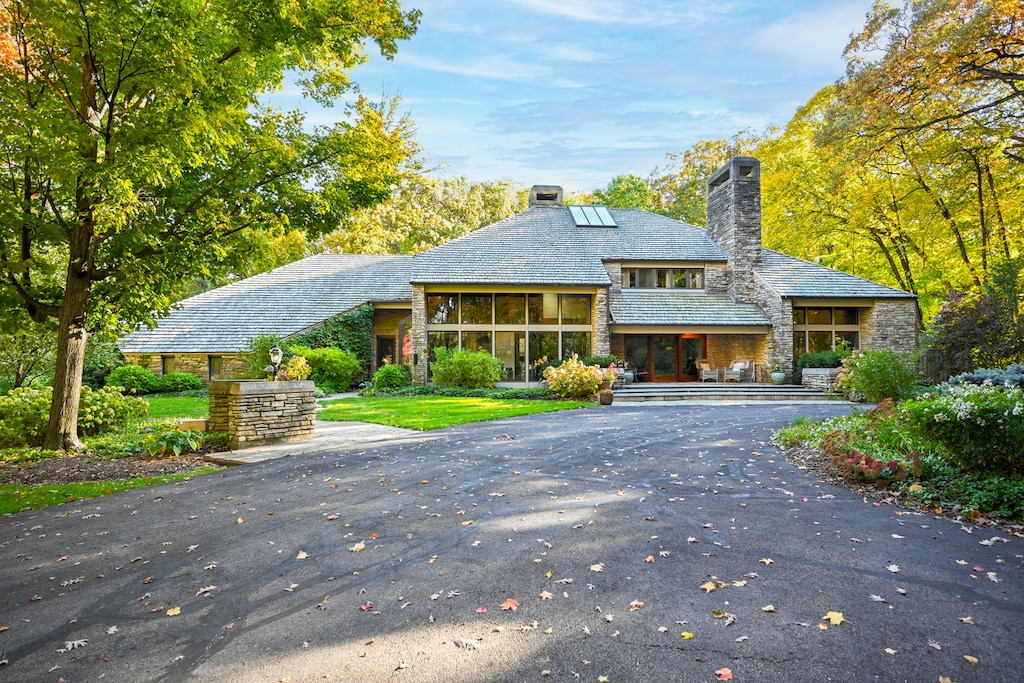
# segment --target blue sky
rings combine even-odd
[[[843,75],[841,54],[850,33],[862,27],[873,0],[406,0],[401,5],[423,10],[421,26],[412,40],[401,43],[395,60],[388,62],[371,50],[371,61],[352,74],[365,95],[398,94],[417,125],[416,139],[430,164],[447,164],[443,172],[477,181],[511,179],[522,184],[559,184],[569,190],[594,190],[623,172],[646,176],[652,168],[663,165],[668,151],[682,151],[699,140],[730,136],[743,129],[763,130],[768,124],[784,125],[817,90]],[[338,114],[303,105],[315,123]]]

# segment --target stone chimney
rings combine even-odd
[[[759,161],[751,157],[735,157],[711,176],[707,182],[707,234],[728,254],[728,293],[738,302],[751,303],[755,301],[753,269],[761,260],[761,221]]]
[[[543,185],[535,185],[531,187],[529,197],[529,207],[563,207],[563,190],[561,186]]]

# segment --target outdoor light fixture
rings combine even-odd
[[[283,358],[283,350],[276,344],[269,349],[269,356],[273,369],[274,381],[276,381],[279,367]]]

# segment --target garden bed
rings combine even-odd
[[[96,481],[110,481],[169,475],[197,471],[212,464],[204,460],[204,453],[192,453],[175,457],[148,458],[139,456],[110,459],[100,457],[93,453],[81,453],[47,458],[29,462],[0,462],[0,484],[32,485],[55,484]]]

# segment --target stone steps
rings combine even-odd
[[[830,396],[819,390],[799,385],[782,385],[743,383],[732,384],[718,383],[643,383],[633,384],[614,390],[616,401],[659,401],[672,400],[791,401],[811,401],[842,400]]]

